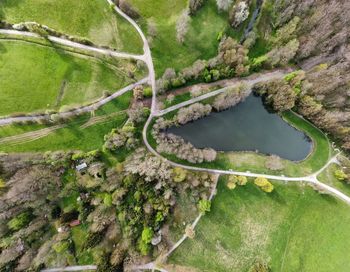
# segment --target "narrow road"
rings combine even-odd
[[[48,36],[45,38],[52,42],[62,45],[75,48],[89,51],[119,58],[134,59],[145,61],[145,56],[141,55],[137,55],[126,53],[121,52],[117,52],[113,50],[101,48],[85,45],[62,38],[53,36]],[[43,37],[38,34],[30,32],[5,29],[0,29],[0,34],[4,34],[9,35],[26,37],[43,38]]]
[[[93,265],[87,265],[83,266],[70,266],[61,268],[57,268],[47,269],[41,270],[41,272],[56,272],[73,271],[83,271],[96,270],[97,268],[97,266]]]
[[[111,95],[96,102],[90,105],[74,109],[70,111],[58,113],[59,116],[63,118],[67,118],[84,113],[89,112],[96,110],[107,103],[129,91],[133,90],[136,86],[144,84],[148,82],[148,78],[145,78],[135,83],[130,85],[129,85],[119,90]],[[32,121],[36,122],[45,120],[48,121],[50,120],[50,114],[42,114],[40,115],[30,115],[26,116],[12,117],[4,118],[0,119],[0,126],[8,125],[14,123],[19,122],[23,122]]]
[[[215,96],[224,92],[229,88],[238,86],[241,84],[245,84],[248,88],[252,88],[256,83],[258,83],[275,79],[283,78],[286,74],[290,73],[290,70],[278,70],[276,71],[262,74],[262,76],[257,77],[254,74],[254,78],[252,78],[242,79],[227,87],[222,88],[188,100],[177,104],[160,111],[155,112],[153,116],[161,116],[178,109],[203,100],[211,97]]]

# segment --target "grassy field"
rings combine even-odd
[[[202,218],[196,230],[196,237],[192,240],[185,241],[174,253],[170,258],[170,263],[195,268],[202,272],[213,271],[247,271],[257,259],[265,261],[271,266],[272,271],[304,271],[311,272],[350,271],[348,244],[350,237],[350,207],[328,195],[320,195],[308,187],[275,183],[275,191],[270,194],[266,194],[249,182],[246,187],[239,187],[232,191],[228,190],[223,180],[219,183],[218,192],[212,204],[211,212]]]
[[[190,26],[184,44],[180,44],[176,39],[176,22],[181,13],[187,6],[187,0],[170,1],[158,0],[129,0],[144,18],[141,24],[147,32],[147,21],[153,21],[156,25],[157,31],[157,35],[152,44],[152,52],[157,76],[161,75],[165,69],[170,67],[179,70],[190,65],[198,59],[208,59],[213,57],[217,54],[217,50],[219,42],[217,39],[219,32],[225,32],[232,36],[241,36],[238,32],[242,32],[241,30],[233,31],[228,24],[228,14],[224,12],[220,13],[218,12],[215,0],[207,0],[204,5],[191,19]]]
[[[57,129],[46,136],[38,139],[32,140],[22,143],[8,143],[0,144],[0,152],[31,152],[63,150],[78,150],[89,151],[101,148],[104,142],[104,135],[108,133],[114,128],[122,126],[127,119],[127,114],[123,111],[128,108],[133,94],[129,92],[103,106],[95,112],[95,117],[104,116],[108,117],[103,121],[94,123],[87,127],[83,126],[92,119],[91,118],[90,114],[86,114],[66,123],[64,127]],[[37,131],[48,126],[32,124],[30,125],[12,125],[0,127],[0,140],[4,137],[21,134],[32,131]],[[108,115],[119,112],[120,114],[109,117],[108,116]]]
[[[48,26],[66,34],[87,38],[99,45],[103,45],[110,46],[119,50],[134,53],[142,53],[142,41],[135,29],[123,18],[111,10],[106,0],[86,0],[82,1],[72,0],[62,0],[58,1],[46,0],[2,0],[0,3],[0,18],[12,23],[17,23],[27,21],[34,21]]]
[[[1,86],[0,99],[2,103],[0,110],[0,116],[8,115],[19,112],[24,113],[43,111],[50,109],[58,110],[63,106],[74,106],[92,101],[102,96],[105,91],[112,93],[121,88],[133,82],[126,74],[122,67],[116,67],[107,64],[94,58],[89,58],[82,55],[75,55],[50,47],[35,45],[19,41],[0,41],[0,74]]]

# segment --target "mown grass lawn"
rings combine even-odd
[[[132,82],[125,74],[121,67],[115,67],[107,64],[94,58],[90,58],[80,55],[72,55],[61,50],[49,47],[31,44],[19,41],[0,41],[0,97],[1,103],[0,116],[10,115],[16,113],[28,113],[41,111],[42,112],[49,109],[59,110],[62,106],[75,106],[92,101],[102,96],[105,91],[112,93]]]
[[[306,271],[311,272],[346,271],[350,270],[348,243],[350,236],[350,207],[330,196],[317,194],[311,188],[295,184],[274,183],[275,191],[270,194],[264,193],[251,183],[244,187],[239,187],[232,191],[226,188],[225,180],[221,180],[218,187],[218,193],[213,201],[211,212],[204,216],[201,220],[196,231],[196,237],[192,240],[185,241],[174,253],[170,258],[170,263],[197,268],[200,271],[247,271],[257,259],[268,262],[273,271]]]
[[[155,67],[157,76],[161,76],[166,68],[172,68],[179,70],[190,65],[198,59],[208,59],[214,57],[217,53],[219,41],[217,39],[219,33],[222,32],[234,35],[235,31],[230,29],[228,22],[228,14],[225,12],[219,13],[216,4],[215,0],[206,0],[204,5],[191,19],[189,29],[184,44],[180,44],[176,39],[176,23],[177,19],[185,8],[187,8],[187,0],[170,1],[158,0],[130,0],[130,4],[137,9],[144,19],[141,23],[144,30],[147,30],[147,20],[151,20],[156,24],[157,30],[157,36],[151,44]]]
[[[119,50],[134,53],[142,53],[142,41],[135,29],[123,18],[111,10],[106,0],[85,0],[81,1],[73,0],[61,0],[57,1],[47,0],[2,0],[0,3],[0,18],[11,23],[17,23],[27,21],[34,21],[48,26],[66,34],[87,38],[99,45],[110,46]]]

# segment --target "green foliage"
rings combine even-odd
[[[53,245],[53,249],[54,249],[56,253],[61,254],[66,252],[66,250],[67,252],[70,246],[70,243],[67,241],[60,241],[62,242],[58,242]]]
[[[187,170],[184,169],[180,167],[175,167],[173,170],[173,178],[174,182],[182,182],[186,179],[187,175]]]
[[[111,207],[112,205],[112,195],[107,193],[104,195],[103,201],[104,205],[108,207]]]
[[[0,179],[0,189],[7,187],[6,186],[6,185],[5,181],[1,178]]]
[[[274,190],[274,186],[268,181],[269,180],[263,177],[257,177],[254,181],[255,184],[259,187],[265,192],[271,193],[269,192],[272,192]]]
[[[276,36],[273,41],[275,45],[283,45],[295,38],[295,34],[299,21],[300,23],[300,18],[296,16],[290,21],[290,22],[277,30],[276,35]]]
[[[16,231],[26,226],[31,220],[32,215],[31,212],[27,211],[22,213],[21,213],[15,217],[10,220],[7,224],[10,230],[15,231]]]
[[[215,81],[219,79],[220,77],[220,71],[216,69],[212,69],[214,70],[210,70],[211,77],[213,81]]]
[[[147,87],[143,89],[143,93],[144,97],[148,97],[146,98],[152,97],[152,91],[151,87]]]
[[[138,244],[138,248],[142,255],[146,255],[149,253],[150,249],[150,244],[154,234],[153,229],[149,227],[145,227],[142,232],[141,237]]]
[[[232,190],[236,188],[236,185],[238,181],[237,176],[233,175],[230,175],[228,179],[227,186],[230,190]]]
[[[162,222],[164,220],[164,216],[163,216],[162,212],[158,211],[156,215],[156,220],[155,218],[156,222]]]
[[[221,41],[222,37],[223,37],[224,33],[223,31],[220,31],[217,36],[217,41]]]
[[[266,61],[268,60],[268,56],[267,55],[263,55],[253,59],[251,63],[251,67],[253,71],[255,71],[261,68]]]
[[[210,212],[211,206],[211,201],[203,199],[202,198],[199,202],[198,207],[199,211],[203,214],[207,213],[205,212]]]
[[[289,83],[297,76],[298,76],[298,75],[300,71],[294,71],[288,74],[284,77],[284,80]]]
[[[3,249],[4,249],[10,246],[13,242],[13,240],[11,236],[7,236],[9,237],[5,237],[0,240],[0,248]]]
[[[144,241],[140,240],[138,244],[138,248],[141,254],[144,255],[144,256],[149,254],[151,246],[150,248],[150,244],[145,243]]]
[[[237,176],[237,184],[241,186],[243,186],[247,184],[248,180],[246,176]]]
[[[147,227],[145,227],[142,232],[141,239],[143,241],[146,243],[150,243],[153,237],[154,233],[152,229],[153,228]]]
[[[345,171],[338,169],[334,172],[334,175],[336,178],[337,179],[340,181],[345,181],[348,177],[346,173],[343,172]]]

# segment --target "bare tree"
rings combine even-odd
[[[185,39],[185,35],[186,35],[188,31],[188,27],[190,20],[189,13],[187,9],[182,12],[182,13],[179,17],[176,24],[176,37],[178,42],[183,43],[184,43]]]
[[[220,11],[227,11],[231,5],[232,4],[232,0],[216,0],[217,6]]]

